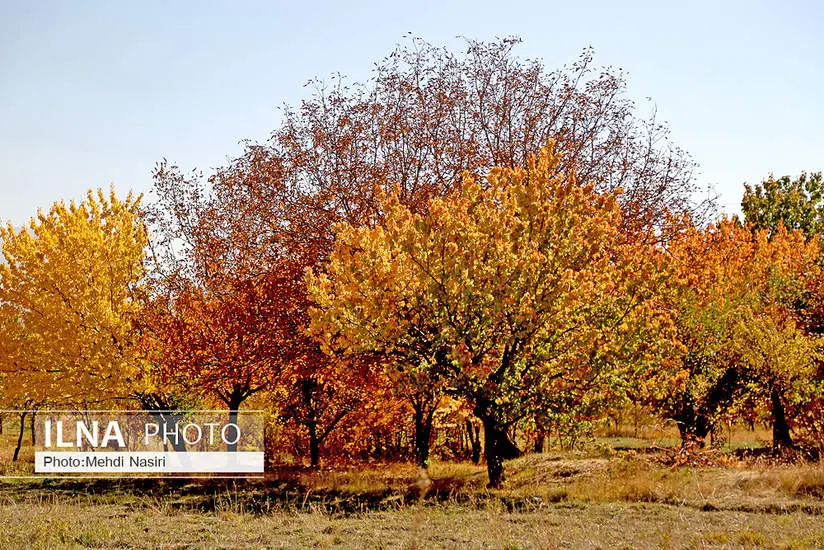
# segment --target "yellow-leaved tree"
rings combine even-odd
[[[821,278],[820,256],[821,250],[819,237],[809,238],[799,230],[788,231],[781,226],[774,230],[761,229],[753,232],[752,268],[746,284],[752,296],[749,307],[741,315],[736,336],[746,374],[746,389],[750,402],[767,402],[773,429],[773,454],[795,447],[791,433],[796,424],[796,419],[809,405],[810,399],[821,399],[821,379],[818,373],[821,362],[821,351],[824,338],[806,325],[804,318],[813,299],[814,286]]]
[[[620,235],[621,213],[614,194],[598,194],[590,184],[580,184],[573,174],[558,172],[560,157],[549,144],[523,168],[494,168],[483,185],[466,176],[461,193],[432,201],[427,214],[414,214],[393,195],[383,200],[383,222],[372,227],[339,226],[327,273],[309,276],[309,292],[317,306],[310,312],[313,332],[328,349],[348,353],[378,353],[388,358],[410,387],[431,385],[468,400],[484,426],[484,446],[490,486],[499,486],[503,478],[503,460],[519,454],[509,428],[547,405],[547,396],[556,390],[552,382],[573,373],[592,378],[621,364],[656,360],[656,347],[668,341],[656,333],[666,329],[666,319],[659,319],[649,300],[658,277],[653,253],[643,254]],[[643,337],[644,331],[656,331],[655,337]]]
[[[683,443],[695,440],[702,445],[710,434],[717,434],[721,420],[730,421],[743,411],[752,420],[752,407],[767,402],[773,418],[774,451],[793,446],[791,436],[793,405],[809,398],[818,362],[821,338],[806,330],[799,312],[810,299],[810,283],[821,276],[817,261],[821,250],[816,239],[807,240],[800,231],[789,232],[781,228],[773,232],[742,226],[734,220],[725,219],[705,228],[687,227],[665,245],[671,276],[661,298],[674,319],[678,339],[686,351],[678,361],[658,369],[639,381],[638,390],[659,413],[677,423]]]
[[[100,406],[128,396],[134,372],[132,319],[139,307],[140,283],[144,274],[143,262],[147,238],[139,209],[140,198],[130,194],[121,201],[112,190],[108,196],[99,190],[78,204],[55,203],[47,213],[41,212],[19,231],[10,224],[0,229],[4,261],[0,266],[0,304],[3,317],[0,321],[0,339],[4,353],[0,360],[4,398],[10,405],[31,408],[43,406]]]

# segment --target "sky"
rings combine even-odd
[[[408,33],[459,52],[466,47],[461,37],[484,40],[516,35],[524,41],[514,52],[522,58],[540,58],[550,71],[574,61],[585,47],[594,47],[597,63],[622,68],[628,76],[628,93],[643,116],[656,109],[658,118],[668,123],[673,142],[690,153],[700,166],[696,183],[718,194],[721,211],[739,213],[744,182],[757,183],[767,176],[824,170],[824,6],[817,1],[755,2],[508,1],[324,2],[225,1],[119,2],[0,0],[0,221],[20,225],[57,200],[83,199],[88,189],[115,187],[118,193],[150,191],[152,167],[164,157],[186,169],[200,168],[207,173],[241,152],[241,140],[265,141],[278,125],[283,104],[295,105],[310,92],[304,86],[310,79],[340,73],[355,81],[367,80],[374,63],[388,54]]]

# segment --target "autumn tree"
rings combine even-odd
[[[277,412],[286,420],[293,422],[305,429],[308,439],[310,465],[316,468],[320,463],[322,447],[334,432],[343,426],[349,432],[353,431],[353,423],[364,422],[364,416],[379,415],[381,407],[381,395],[388,393],[388,382],[372,360],[365,357],[355,357],[344,360],[330,357],[322,352],[316,343],[307,337],[305,341],[309,346],[300,357],[290,363]],[[350,438],[354,435],[348,432]]]
[[[285,340],[295,328],[290,326],[288,313],[278,296],[284,291],[279,285],[280,281],[258,280],[244,284],[239,282],[230,288],[204,289],[191,285],[181,289],[172,302],[152,320],[151,328],[162,356],[155,356],[154,361],[165,363],[167,369],[176,371],[174,376],[188,378],[198,395],[218,401],[230,411],[230,418],[233,422],[241,404],[252,395],[272,385],[296,354]]]
[[[465,53],[456,54],[416,39],[400,46],[378,65],[367,83],[348,85],[343,79],[315,83],[315,92],[298,106],[284,108],[283,121],[266,144],[247,144],[242,155],[206,178],[200,173],[186,174],[164,160],[155,175],[159,232],[168,257],[164,264],[186,272],[185,277],[205,281],[217,266],[234,278],[280,270],[279,264],[299,265],[321,271],[334,246],[334,224],[342,221],[357,226],[375,222],[383,215],[378,197],[398,186],[398,201],[418,214],[426,212],[430,199],[460,189],[466,170],[484,187],[486,175],[493,166],[519,167],[551,137],[563,155],[554,170],[565,174],[574,163],[581,181],[592,181],[597,192],[624,191],[616,196],[624,211],[621,221],[625,233],[659,240],[665,233],[647,231],[651,225],[662,229],[666,210],[703,212],[708,203],[694,204],[693,161],[669,140],[667,128],[652,117],[642,117],[626,94],[626,81],[622,71],[595,66],[592,52],[587,50],[575,64],[550,72],[539,61],[518,59],[514,54],[517,38],[486,43],[467,40]],[[425,421],[438,402],[437,386],[421,382],[417,399],[420,420]],[[336,370],[324,361],[315,368]]]
[[[742,212],[755,230],[764,229],[773,234],[785,228],[801,230],[809,239],[821,236],[824,207],[822,200],[824,185],[821,172],[809,174],[802,172],[800,176],[794,179],[787,175],[777,179],[772,175],[756,186],[745,185],[745,192],[742,201]],[[811,283],[805,293],[796,295],[792,305],[793,315],[781,314],[784,320],[798,326],[784,326],[784,330],[790,331],[787,342],[808,341],[810,336],[824,334],[824,294],[820,281],[813,277],[805,277]],[[822,440],[816,427],[821,424],[821,387],[824,380],[824,368],[819,358],[816,370],[807,379],[805,392],[791,391],[785,380],[781,385],[797,397],[801,393],[807,393],[804,408],[794,407],[795,416],[803,420],[815,439]],[[775,392],[769,391],[775,412],[774,417],[777,421],[774,425],[774,451],[793,446],[788,423],[783,421],[784,398]],[[800,348],[803,361],[809,358],[810,348],[804,345]],[[799,330],[806,332],[807,338],[795,332]],[[789,363],[798,364],[794,357]],[[794,289],[798,285],[789,285]]]
[[[648,279],[623,277],[639,270],[636,264],[630,271],[619,233],[620,209],[614,195],[596,193],[591,184],[579,184],[574,174],[558,174],[561,155],[548,146],[523,169],[493,168],[484,187],[468,175],[459,194],[431,202],[427,214],[418,214],[401,204],[398,193],[390,195],[382,203],[385,213],[381,223],[366,227],[340,226],[327,273],[309,275],[310,294],[318,306],[312,310],[312,330],[329,348],[380,353],[392,359],[399,371],[445,380],[455,393],[470,400],[484,427],[485,449],[490,485],[499,486],[503,477],[502,461],[520,454],[506,429],[532,412],[529,405],[549,389],[549,383],[577,368],[598,371],[610,368],[634,344],[638,326],[649,319],[640,282]]]
[[[787,231],[781,226],[775,231],[760,230],[754,233],[753,271],[746,285],[752,296],[750,307],[743,312],[740,324],[741,358],[747,368],[749,390],[765,398],[771,411],[773,430],[773,451],[777,454],[794,446],[791,434],[795,416],[811,395],[806,389],[814,380],[820,360],[821,338],[808,331],[804,321],[804,304],[810,301],[810,283],[820,280],[820,269],[818,265],[820,250],[818,237],[808,239],[802,231]]]
[[[122,201],[112,191],[108,197],[99,189],[96,194],[89,191],[86,200],[78,204],[55,203],[47,213],[41,212],[27,226],[17,230],[10,225],[0,228],[0,236],[5,262],[0,265],[0,375],[4,402],[9,406],[23,410],[34,410],[47,406],[97,406],[127,399],[135,381],[135,369],[133,321],[142,297],[143,260],[146,234],[139,212],[140,198],[129,195]],[[27,412],[20,414],[20,433],[14,455],[16,461],[22,442],[22,431]],[[34,439],[34,413],[29,413],[32,421],[32,443]]]
[[[83,203],[55,203],[47,213],[41,212],[24,228],[16,230],[10,225],[0,228],[0,236],[5,261],[0,267],[0,299],[6,319],[4,335],[15,352],[4,354],[2,369],[7,374],[6,393],[27,394],[36,402],[46,400],[54,404],[95,404],[127,397],[134,371],[132,320],[139,306],[146,234],[139,212],[140,198],[129,195],[121,201],[112,190],[108,197],[100,190],[95,194],[90,191]]]
[[[156,230],[154,244],[155,311],[145,318],[161,379],[178,381],[180,372],[205,395],[216,398],[234,412],[250,395],[263,391],[277,399],[275,411],[305,429],[311,465],[319,465],[321,445],[331,432],[368,397],[374,380],[368,365],[339,364],[321,351],[318,343],[303,332],[308,325],[307,302],[303,272],[305,266],[314,264],[317,252],[291,224],[301,217],[288,188],[269,173],[251,174],[238,165],[218,170],[206,190],[198,178],[181,174],[177,168],[161,162],[155,173],[155,188],[160,200],[150,208],[149,219]],[[245,178],[267,178],[266,196],[257,196],[254,203],[244,203],[232,194]],[[249,217],[248,210],[257,208],[257,200],[266,201],[275,217],[259,223]]]
[[[678,340],[684,351],[670,369],[659,369],[639,387],[640,393],[663,416],[676,421],[683,443],[693,439],[703,443],[715,424],[718,415],[732,404],[740,387],[740,372],[733,337],[744,302],[748,297],[746,287],[741,284],[751,248],[751,237],[748,231],[727,221],[702,230],[693,226],[687,228],[667,243],[665,250],[669,261],[669,283],[663,292],[664,304],[675,323]]]
[[[372,78],[365,83],[348,85],[344,81],[316,82],[316,93],[297,108],[286,108],[284,125],[274,132],[266,150],[281,163],[284,177],[296,188],[310,196],[316,214],[306,229],[320,240],[336,220],[357,224],[376,214],[375,184],[387,191],[399,185],[399,201],[416,211],[425,209],[429,198],[442,195],[461,185],[463,171],[469,171],[480,181],[493,166],[518,167],[551,138],[564,155],[555,170],[566,173],[574,165],[581,181],[592,181],[599,192],[623,189],[619,199],[626,215],[621,219],[628,229],[640,229],[665,220],[665,211],[704,211],[708,204],[691,202],[695,187],[692,175],[694,165],[688,155],[668,141],[668,129],[653,118],[640,118],[632,101],[626,97],[626,81],[622,71],[595,66],[592,51],[585,51],[573,65],[549,72],[539,60],[521,60],[513,54],[518,38],[486,43],[468,40],[466,52],[459,55],[417,39],[399,46],[375,67]],[[247,157],[261,158],[255,147]]]
[[[657,410],[677,423],[683,442],[693,439],[703,443],[720,419],[740,401],[762,402],[765,394],[772,412],[776,448],[791,445],[786,410],[788,402],[784,395],[797,381],[810,374],[817,345],[804,331],[793,307],[807,292],[809,278],[816,276],[817,241],[806,241],[801,231],[789,233],[780,226],[776,232],[757,230],[725,219],[704,229],[692,228],[684,231],[665,245],[671,271],[670,284],[666,287],[664,303],[675,323],[678,340],[685,350],[674,369],[662,369],[643,384]]]
[[[41,369],[19,368],[30,363],[26,357],[28,337],[25,329],[20,323],[15,310],[11,305],[0,302],[0,400],[5,408],[13,409],[18,411],[16,415],[19,421],[19,430],[15,449],[13,453],[12,461],[17,461],[22,446],[26,419],[31,417],[30,412],[40,409],[64,395],[52,373]]]

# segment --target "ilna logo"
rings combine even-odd
[[[262,474],[264,470],[264,419],[262,411],[145,411],[35,411],[37,422],[35,433],[41,434],[34,449],[34,474],[126,474],[131,475]]]

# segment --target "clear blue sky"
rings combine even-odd
[[[186,168],[211,168],[240,153],[239,139],[265,140],[279,122],[278,106],[297,103],[308,91],[303,87],[309,78],[339,72],[359,81],[368,77],[373,62],[385,56],[408,31],[433,43],[457,49],[464,47],[458,35],[481,39],[519,34],[525,41],[516,51],[523,57],[540,57],[551,70],[574,60],[585,46],[594,46],[598,63],[621,67],[628,72],[630,93],[645,114],[655,103],[659,117],[669,123],[674,141],[691,153],[701,166],[698,182],[716,185],[724,211],[738,211],[744,182],[758,182],[771,171],[779,175],[824,170],[824,10],[818,2],[562,2],[384,2],[265,2],[231,1],[113,2],[0,0],[0,220],[21,224],[57,199],[82,198],[88,188],[149,191],[151,167],[163,156]]]

